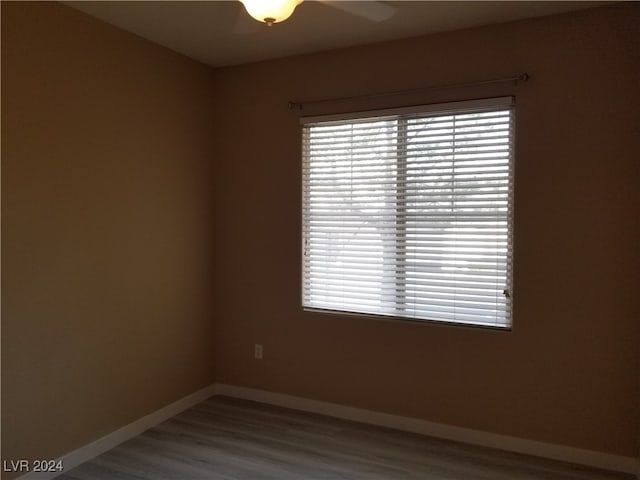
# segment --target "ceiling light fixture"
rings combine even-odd
[[[295,9],[303,0],[240,0],[251,17],[270,26],[276,23],[280,22],[289,18]]]

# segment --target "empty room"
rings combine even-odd
[[[569,480],[640,479],[640,2],[458,2],[246,0],[185,2],[1,2],[1,211],[2,215],[1,422],[2,479],[249,480]]]

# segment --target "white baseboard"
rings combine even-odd
[[[250,400],[365,423],[451,440],[556,460],[609,470],[637,475],[640,480],[639,464],[635,458],[581,449],[474,430],[407,417],[356,408],[294,396],[261,390],[224,384],[215,384],[215,394]]]
[[[209,398],[215,394],[215,385],[210,385],[153,412],[78,449],[64,455],[55,461],[61,460],[64,467],[64,472],[31,472],[19,477],[19,480],[47,480],[52,479],[77,466],[111,449],[172,417]]]

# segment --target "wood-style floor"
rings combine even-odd
[[[157,426],[59,477],[65,480],[121,479],[128,480],[180,480],[201,479],[222,480],[388,480],[596,480],[633,478],[624,475],[453,442],[246,401],[218,396],[210,399]]]

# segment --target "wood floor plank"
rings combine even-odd
[[[60,480],[99,480],[108,479],[131,480],[427,480],[630,480],[631,476],[454,442],[445,440],[242,400],[217,396],[207,400],[59,477]]]

